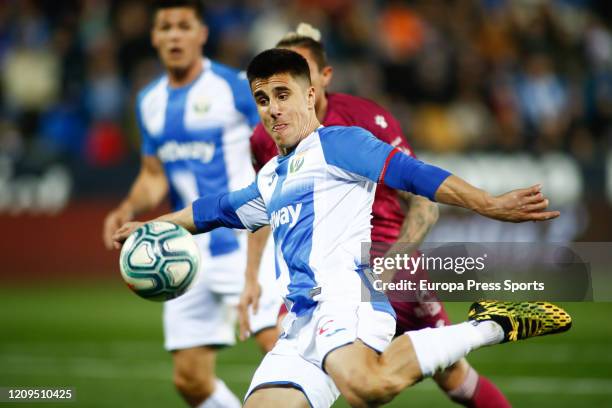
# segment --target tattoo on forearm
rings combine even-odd
[[[401,240],[405,242],[414,242],[414,243],[422,241],[436,221],[437,207],[421,200],[416,200],[413,198],[410,205],[406,219],[402,228]]]

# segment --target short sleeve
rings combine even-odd
[[[357,180],[366,179],[375,182],[379,182],[383,173],[388,159],[394,147],[376,138],[368,131],[359,127],[350,127],[334,126],[318,130],[326,162],[335,176],[346,179]]]
[[[192,203],[193,217],[195,226],[199,232],[207,232],[219,227],[225,227],[237,229],[247,229],[251,231],[255,231],[261,227],[268,224],[268,219],[265,205],[257,187],[256,181],[246,188],[228,193],[212,194],[206,195],[198,199]]]
[[[139,95],[136,106],[136,112],[135,112],[141,140],[141,153],[144,155],[156,155],[157,151],[157,147],[155,143],[151,137],[145,126],[142,118],[141,105],[142,95]]]
[[[257,186],[257,180],[249,186],[241,190],[236,191],[229,193],[229,202],[238,217],[241,221],[245,228],[251,231],[255,231],[263,226],[268,225],[269,221],[265,204]]]

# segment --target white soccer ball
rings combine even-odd
[[[120,256],[120,266],[121,274],[128,287],[139,296],[153,301],[163,301],[175,298],[186,292],[194,282],[200,266],[200,251],[192,235],[184,228],[168,222],[155,221],[144,224],[132,233],[123,244]]]

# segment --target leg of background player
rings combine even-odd
[[[457,403],[470,408],[509,408],[511,406],[501,391],[489,380],[485,377],[478,374],[469,364],[464,358],[447,369],[440,373],[436,374],[433,378],[441,389],[454,401]]]
[[[177,350],[172,353],[174,364],[174,383],[177,389],[184,399],[191,407],[208,408],[239,408],[241,404],[237,397],[231,392],[221,380],[216,378],[214,370],[216,357],[216,352],[214,348],[208,347],[196,347],[192,348]]]
[[[303,393],[297,389],[288,387],[284,388],[275,387],[273,388],[261,388],[256,390],[250,395],[243,408],[259,408],[263,407],[270,408],[309,408],[310,404]]]
[[[277,327],[271,327],[262,330],[255,334],[255,338],[261,350],[264,354],[270,351],[274,346],[279,336],[279,331]]]

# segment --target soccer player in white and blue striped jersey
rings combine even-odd
[[[284,49],[272,49],[257,55],[249,66],[247,74],[262,123],[277,144],[280,153],[261,169],[255,182],[245,189],[228,193],[205,195],[184,209],[158,218],[179,224],[197,234],[220,227],[244,228],[254,231],[265,225],[271,225],[276,248],[277,278],[281,283],[289,312],[283,321],[284,331],[274,348],[267,354],[255,374],[246,396],[246,407],[330,407],[341,393],[353,407],[376,406],[389,401],[403,389],[452,364],[475,348],[507,341],[507,327],[487,316],[476,324],[468,323],[410,332],[391,341],[395,331],[394,313],[384,295],[372,293],[368,302],[362,299],[362,285],[368,285],[362,263],[361,243],[370,241],[370,213],[377,183],[383,183],[445,203],[465,207],[492,218],[514,222],[554,219],[560,213],[546,210],[548,202],[536,186],[494,197],[439,168],[422,163],[374,137],[362,128],[336,126],[322,127],[316,118],[314,89],[311,85],[307,62],[297,53]],[[112,237],[118,247],[140,223],[126,223]]]
[[[168,193],[174,210],[180,210],[205,193],[226,193],[249,185],[256,178],[251,163],[249,139],[252,128],[260,121],[245,75],[202,56],[202,51],[207,35],[199,0],[158,2],[154,14],[152,41],[166,70],[165,74],[151,83],[139,93],[136,110],[140,129],[142,158],[141,169],[127,197],[106,219],[104,236],[108,246],[112,247],[111,234],[117,227],[141,213],[156,207]],[[246,232],[220,228],[197,237],[202,256],[202,270],[192,290],[180,297],[164,304],[164,326],[165,348],[173,353],[175,385],[190,406],[234,408],[240,406],[240,402],[215,375],[215,358],[217,347],[235,344],[236,306],[243,287],[246,264]],[[265,286],[258,313],[251,317],[258,341],[270,342],[264,346],[270,349],[276,340],[275,326],[281,300],[274,288],[274,278],[271,273],[271,283]],[[275,263],[271,244],[268,256],[264,256],[265,268],[272,270]]]

